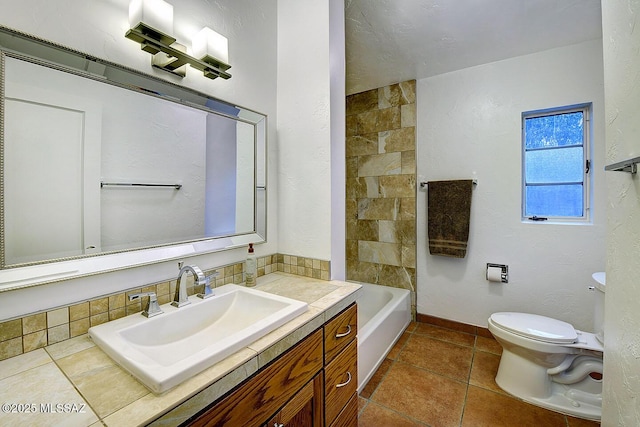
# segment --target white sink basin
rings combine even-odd
[[[136,314],[90,328],[88,332],[93,341],[106,353],[155,393],[162,393],[216,363],[308,310],[307,303],[241,286],[230,284],[214,289],[215,296],[203,300],[194,296],[189,298],[191,304],[177,309],[169,304],[162,305],[163,314],[150,318]]]

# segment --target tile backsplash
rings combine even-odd
[[[88,328],[141,311],[149,297],[129,301],[129,294],[144,292],[156,292],[159,304],[165,304],[170,302],[175,291],[177,276],[166,281],[132,289],[119,293],[77,303],[69,306],[53,308],[49,311],[36,313],[0,323],[0,361],[15,356],[87,333]],[[321,260],[291,255],[277,254],[257,258],[258,277],[277,271],[323,280],[330,280],[330,261]],[[206,277],[216,271],[220,272],[214,281],[216,287],[231,283],[239,284],[244,282],[244,261],[203,271]],[[189,276],[187,283],[187,293],[192,296],[202,291],[201,287],[194,286],[193,276]]]

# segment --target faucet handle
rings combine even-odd
[[[138,299],[145,296],[149,296],[149,300],[142,314],[144,316],[149,318],[163,313],[163,312],[158,303],[156,293],[154,292],[143,292],[129,295],[129,301],[134,301],[132,300]]]
[[[220,274],[218,271],[214,271],[211,275],[205,277],[203,281],[204,283],[204,289],[202,293],[197,294],[197,297],[204,299],[208,298],[214,295],[214,293],[210,286],[210,283],[211,279],[216,277]]]

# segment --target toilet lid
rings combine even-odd
[[[513,333],[529,338],[552,343],[567,344],[574,343],[577,339],[577,334],[574,328],[571,324],[555,319],[539,315],[524,313],[502,312],[491,314],[491,320],[495,325]]]

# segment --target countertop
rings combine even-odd
[[[0,362],[0,426],[49,426],[53,425],[76,426],[128,426],[145,425],[172,426],[183,422],[259,370],[326,322],[356,300],[361,285],[339,281],[326,281],[282,273],[272,273],[258,279],[257,289],[309,303],[308,311],[218,363],[161,395],[154,394],[118,365],[95,345],[87,334],[8,359]]]

